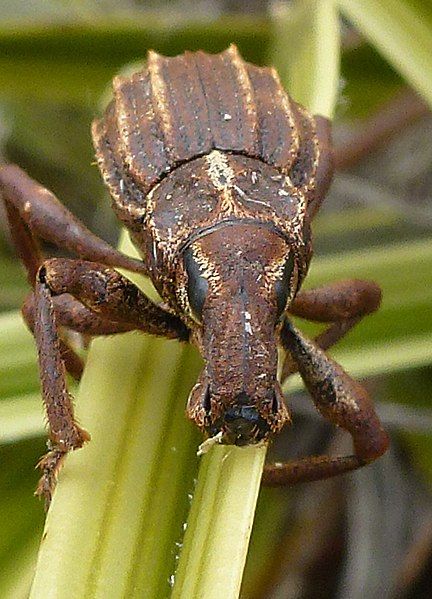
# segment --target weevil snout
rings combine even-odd
[[[188,407],[189,416],[200,426],[207,435],[209,440],[216,439],[215,443],[242,446],[258,444],[266,441],[286,424],[290,423],[290,417],[283,398],[282,390],[279,383],[275,382],[273,393],[269,392],[267,401],[263,401],[244,392],[232,397],[226,396],[222,398],[216,393],[212,393],[210,383],[204,370],[199,383],[192,390],[189,398]]]
[[[254,398],[243,393],[234,398],[232,405],[226,410],[223,416],[221,429],[223,433],[221,440],[222,443],[231,444],[242,446],[260,443],[267,440],[275,428],[281,423],[286,424],[288,415],[283,398],[281,389],[279,383],[276,383],[271,399],[268,403],[260,403],[258,408]]]
[[[277,233],[262,226],[241,223],[218,229],[197,240],[184,255],[184,267],[187,273],[187,294],[190,311],[202,326],[195,331],[197,344],[204,358],[206,366],[200,382],[191,394],[188,407],[188,415],[211,439],[217,438],[216,442],[241,446],[259,443],[278,432],[289,419],[277,378],[277,325],[279,316],[297,288],[296,263],[290,247]]]
[[[243,446],[259,442],[268,436],[270,428],[266,420],[261,417],[255,406],[251,405],[240,405],[236,403],[226,411],[221,420],[221,428],[222,434],[221,443]],[[212,426],[213,430],[218,427]]]

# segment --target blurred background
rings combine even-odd
[[[338,168],[331,192],[315,224],[315,259],[307,287],[342,278],[369,278],[381,284],[384,294],[383,308],[356,327],[333,353],[354,375],[362,378],[375,399],[382,419],[392,438],[392,450],[375,464],[355,474],[290,490],[262,490],[242,592],[244,599],[273,598],[418,598],[431,596],[432,548],[432,411],[431,407],[432,359],[432,116],[425,102],[407,82],[411,80],[378,43],[371,43],[354,21],[341,17],[341,75],[334,131]],[[231,0],[183,0],[167,2],[130,0],[0,0],[0,161],[15,161],[51,190],[96,233],[115,244],[120,233],[94,161],[90,129],[113,75],[127,63],[143,60],[149,47],[169,56],[195,48],[217,53],[235,41],[245,59],[260,64],[276,64],[289,90],[289,63],[294,46],[287,43],[292,3]],[[0,597],[26,597],[44,518],[42,506],[31,496],[38,477],[32,467],[44,450],[45,440],[34,347],[17,314],[27,290],[25,276],[10,244],[3,211],[0,222],[0,578]],[[327,451],[346,451],[348,441],[318,417],[307,397],[296,389],[289,396],[296,424],[279,438],[273,450],[278,459]],[[415,43],[415,25],[432,35],[432,3],[428,1],[385,1],[383,5],[394,5],[414,18],[399,25]],[[300,323],[310,333],[314,327]]]

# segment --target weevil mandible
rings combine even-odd
[[[102,118],[94,122],[92,131],[99,167],[112,196],[115,213],[128,230],[143,259],[137,261],[120,253],[90,232],[50,192],[37,184],[15,165],[4,166],[0,171],[0,183],[13,239],[33,289],[22,310],[37,343],[43,396],[49,424],[50,450],[39,463],[43,473],[37,491],[49,503],[60,467],[67,452],[81,447],[90,436],[77,425],[65,380],[66,369],[78,378],[83,364],[58,333],[61,326],[89,335],[111,334],[135,329],[196,344],[204,359],[205,367],[188,400],[187,413],[210,441],[241,446],[266,442],[291,421],[277,377],[277,344],[287,352],[283,376],[298,370],[319,411],[333,423],[349,431],[353,438],[354,455],[338,457],[307,457],[292,463],[265,466],[264,482],[277,485],[325,478],[364,466],[384,453],[389,442],[365,390],[324,352],[364,316],[378,309],[381,292],[373,282],[353,280],[300,292],[312,255],[310,224],[329,187],[333,170],[329,120],[309,113],[283,90],[275,69],[257,67],[244,61],[234,45],[217,56],[199,52],[168,58],[149,51],[146,67],[132,76],[113,79],[113,98]],[[120,267],[150,276],[164,303],[155,304],[113,267]],[[289,314],[330,325],[316,340],[308,340],[290,321]],[[72,253],[77,259],[45,258],[40,251],[38,237]]]

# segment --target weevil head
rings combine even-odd
[[[278,328],[281,315],[294,297],[298,287],[299,269],[295,251],[283,237],[270,228],[258,225],[237,224],[218,229],[197,240],[184,252],[183,267],[188,277],[185,287],[188,309],[197,324],[195,338],[205,361],[205,368],[189,399],[188,414],[210,438],[218,437],[219,442],[241,446],[263,442],[276,433],[290,420],[277,379],[278,354],[277,349]]]

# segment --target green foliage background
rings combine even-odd
[[[115,224],[92,155],[89,128],[110,78],[127,63],[142,60],[149,47],[168,55],[198,48],[217,53],[234,41],[247,61],[277,65],[289,89],[298,88],[297,100],[310,101],[312,91],[297,83],[305,69],[312,71],[322,58],[322,49],[303,44],[314,38],[310,28],[316,1],[298,0],[291,11],[279,8],[270,19],[239,14],[205,20],[174,18],[167,12],[144,13],[130,3],[121,11],[113,5],[86,1],[72,3],[44,2],[24,10],[20,2],[7,4],[0,22],[0,138],[3,157],[17,162],[48,187],[99,234],[116,243]],[[428,207],[406,193],[405,204],[390,202],[339,204],[332,198],[315,225],[316,254],[307,287],[342,278],[371,278],[383,286],[384,300],[381,311],[363,322],[340,344],[334,354],[355,376],[375,377],[372,383],[379,401],[401,405],[425,423],[431,420],[429,411],[432,351],[432,247]],[[183,406],[200,364],[193,352],[131,336],[122,341],[108,340],[115,352],[124,341],[127,353],[133,348],[148,364],[135,381],[143,407],[143,418],[160,431],[153,444],[135,448],[142,461],[128,492],[134,495],[140,487],[140,502],[146,505],[138,533],[123,530],[128,519],[117,505],[111,514],[118,519],[113,538],[132,547],[127,582],[117,573],[107,590],[93,572],[92,586],[71,593],[71,574],[51,596],[165,597],[171,593],[172,576],[176,569],[199,462],[194,455],[200,438],[183,417]],[[44,451],[44,421],[40,402],[34,345],[19,317],[18,308],[26,293],[25,278],[11,249],[3,220],[0,244],[0,375],[0,597],[26,597],[32,580],[44,518],[42,506],[31,496],[38,477],[32,466]],[[366,117],[409,83],[432,105],[432,3],[426,0],[339,1],[335,3],[345,18],[365,36],[361,42],[344,48],[341,58],[341,88],[335,122],[340,125]],[[243,591],[243,597],[268,596],[270,574],[275,565],[275,547],[299,547],[299,533],[290,520],[302,522],[290,494],[274,491],[261,494]],[[432,438],[400,417],[396,428],[413,465],[428,484],[432,477]],[[367,171],[354,174],[359,194],[384,188],[368,177]],[[80,394],[79,413],[83,423],[95,434],[96,420],[91,428]],[[85,383],[86,393],[96,394],[103,387],[101,379]],[[49,584],[38,566],[39,588],[32,596],[44,596],[40,585]],[[122,560],[114,554],[106,558],[107,568]],[[342,175],[335,182],[335,187],[353,183]],[[424,207],[424,216],[420,223],[410,217]],[[389,183],[386,197],[399,194]],[[191,568],[193,564],[180,565],[181,576]],[[65,480],[64,490],[74,488],[74,481]],[[97,506],[96,502],[88,506],[89,519]],[[142,439],[149,433],[145,429],[135,432]],[[115,390],[119,401],[124,385]],[[175,589],[176,596],[193,596]],[[146,492],[140,482],[146,474]],[[313,90],[323,89],[315,80]],[[132,475],[125,468],[123,478]],[[122,506],[131,498],[124,495]],[[160,407],[157,400],[169,402]]]

